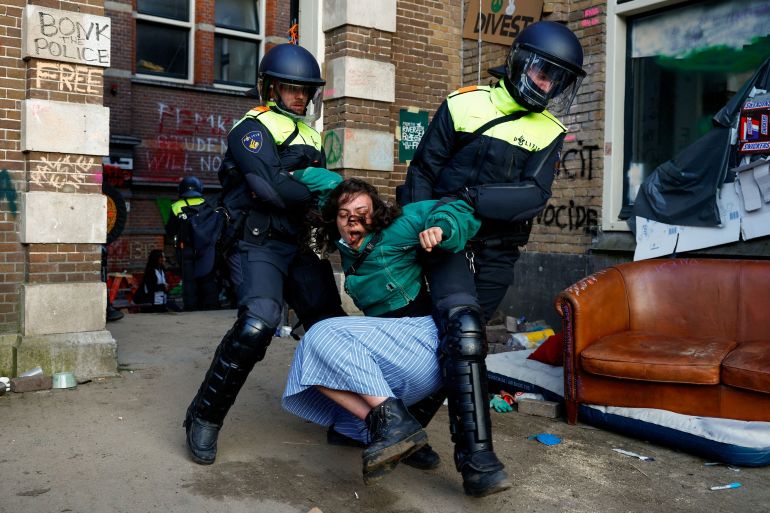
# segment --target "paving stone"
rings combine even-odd
[[[518,408],[518,412],[533,415],[550,418],[557,418],[559,415],[559,403],[551,401],[538,400],[534,399],[526,399],[520,398],[517,402]]]
[[[14,378],[11,379],[11,391],[18,393],[52,389],[52,376],[39,376],[20,377]]]

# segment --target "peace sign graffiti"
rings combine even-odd
[[[335,131],[329,131],[324,134],[323,140],[323,144],[326,155],[328,165],[333,165],[338,163],[341,161],[343,153],[343,146],[342,141],[339,136]]]

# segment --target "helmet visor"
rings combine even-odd
[[[508,79],[517,89],[519,93],[529,104],[548,109],[554,113],[566,114],[577,92],[583,77],[559,63],[544,56],[522,48],[518,47],[512,50],[509,56],[507,64]]]

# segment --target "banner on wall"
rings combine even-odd
[[[399,113],[399,131],[398,135],[399,145],[399,162],[406,162],[412,160],[413,156],[428,126],[428,112],[414,109],[401,109]]]
[[[483,0],[479,2],[475,0],[471,0],[464,24],[463,37],[469,39],[485,41],[509,46],[522,30],[527,26],[541,19],[543,4],[543,0]]]

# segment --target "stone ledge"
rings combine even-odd
[[[396,0],[325,0],[323,4],[323,31],[327,32],[343,25],[349,25],[372,28],[392,33],[396,31],[397,19]]]
[[[0,376],[9,377],[15,376],[17,374],[15,362],[15,352],[20,340],[20,335],[15,333],[11,334],[4,334],[0,335]]]
[[[97,331],[46,335],[22,336],[16,350],[17,372],[21,372],[39,366],[43,369],[45,375],[52,375],[57,372],[73,372],[79,382],[99,377],[117,375],[117,344],[109,331]]]

